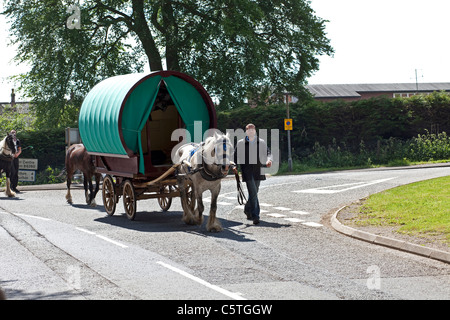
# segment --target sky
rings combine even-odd
[[[450,0],[311,0],[311,6],[317,16],[328,21],[325,30],[335,52],[332,57],[324,56],[320,57],[320,69],[308,80],[309,84],[377,83],[415,83],[417,70],[417,82],[450,82],[450,18]],[[1,40],[0,61],[0,102],[10,101],[11,88],[19,86],[5,79],[9,76],[28,71],[29,66],[24,65],[17,66],[11,61],[15,55],[15,48],[8,45],[8,27],[4,16],[0,15],[0,34]],[[27,99],[17,93],[15,101],[23,101]],[[0,10],[4,7],[1,1]]]
[[[450,38],[450,1],[445,0],[312,0],[311,5],[317,16],[329,21],[326,25],[327,35],[335,52],[334,57],[321,57],[320,69],[307,81],[311,84],[376,83],[415,83],[415,70],[417,70],[418,82],[450,82]]]

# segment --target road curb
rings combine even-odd
[[[370,243],[384,246],[415,254],[447,263],[450,263],[450,253],[448,252],[418,245],[404,241],[373,234],[343,225],[337,218],[340,211],[348,206],[343,206],[334,213],[331,218],[331,226],[337,231],[353,238],[365,241]]]

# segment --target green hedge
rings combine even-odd
[[[294,130],[290,133],[294,158],[313,165],[330,166],[360,165],[374,163],[392,163],[406,159],[413,161],[421,161],[445,159],[450,157],[450,138],[444,133],[432,135],[439,132],[450,132],[450,95],[438,92],[427,96],[414,96],[410,98],[380,98],[350,102],[339,100],[327,103],[311,100],[290,105],[290,115],[293,120]],[[39,162],[38,174],[54,176],[60,171],[50,172],[48,168],[60,169],[64,168],[65,152],[65,132],[63,127],[58,129],[28,130],[17,131],[23,148],[34,146],[23,151],[21,158],[37,158]],[[217,112],[219,130],[243,128],[249,123],[254,123],[258,129],[280,129],[280,153],[282,161],[287,160],[287,135],[284,129],[284,118],[286,118],[286,105],[278,105],[262,106],[255,108],[244,107],[228,111]]]
[[[294,129],[291,133],[292,150],[295,157],[300,158],[305,158],[317,151],[320,146],[334,148],[354,154],[360,152],[362,143],[365,150],[373,150],[380,149],[380,145],[392,145],[394,139],[404,142],[421,134],[443,132],[450,132],[450,96],[445,93],[437,92],[426,96],[415,96],[408,98],[376,98],[351,102],[340,100],[326,103],[312,100],[290,105],[290,115],[293,120]],[[286,115],[286,105],[261,106],[253,109],[247,107],[236,110],[218,113],[218,126],[220,130],[242,128],[248,123],[254,123],[258,128],[275,129],[280,129],[280,148],[282,160],[287,158],[287,150],[286,133],[284,129],[284,119]]]
[[[64,167],[65,157],[65,128],[57,128],[55,129],[43,129],[36,131],[20,131],[17,135],[21,142],[22,148],[24,149],[20,157],[23,158],[31,158],[38,159],[38,171],[45,171],[48,167],[61,169]]]

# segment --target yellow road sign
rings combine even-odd
[[[293,130],[293,126],[292,119],[284,119],[284,124],[285,130]]]

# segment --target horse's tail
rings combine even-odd
[[[61,177],[67,173],[66,167],[65,166],[57,177],[56,175],[56,178],[60,178]]]

